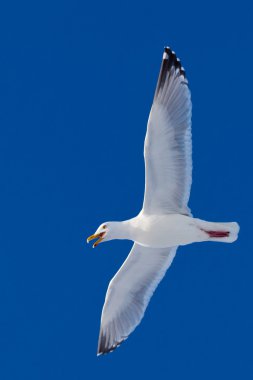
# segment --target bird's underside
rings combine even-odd
[[[207,222],[191,217],[191,213],[188,207],[192,178],[191,112],[192,108],[191,98],[185,71],[176,55],[170,48],[165,47],[160,71],[148,122],[144,147],[145,169],[145,191],[142,212],[135,218],[121,222],[107,222],[101,225],[94,234],[89,237],[87,241],[98,239],[93,246],[97,246],[100,242],[115,239],[128,239],[134,242],[132,249],[122,266],[110,282],[102,312],[97,355],[101,355],[112,351],[126,339],[141,321],[153,293],[173,261],[178,246],[200,241],[217,241],[230,242],[235,241],[240,227],[235,223],[217,223]]]

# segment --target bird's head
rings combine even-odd
[[[110,232],[111,228],[109,221],[105,223],[101,224],[98,228],[95,233],[87,238],[87,243],[94,239],[99,239],[93,244],[93,248],[94,248],[100,243],[106,241],[111,240],[110,236]]]

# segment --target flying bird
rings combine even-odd
[[[125,221],[116,221],[102,223],[94,234],[87,238],[87,242],[97,239],[92,247],[96,247],[100,243],[115,239],[127,239],[135,242],[126,260],[109,284],[102,312],[97,355],[104,354],[112,351],[123,342],[141,321],[153,293],[174,259],[178,246],[198,242],[211,241],[231,243],[237,239],[239,226],[236,222],[226,223],[216,223],[206,221],[193,217],[188,205],[192,180],[192,158],[191,119],[192,109],[191,96],[185,71],[175,53],[169,47],[165,47],[162,59],[161,67],[148,122],[144,146],[145,170],[145,191],[142,209],[137,216]]]

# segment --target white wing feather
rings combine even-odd
[[[191,111],[192,107],[190,93],[185,75],[185,72],[175,54],[169,48],[165,48],[162,64],[155,94],[154,100],[149,117],[144,149],[145,163],[145,192],[143,208],[144,213],[149,214],[157,214],[176,213],[189,214],[190,212],[187,206],[189,198],[192,179],[192,155],[191,132]]]
[[[124,341],[141,321],[143,317],[150,299],[157,286],[165,274],[167,269],[171,264],[176,252],[176,248],[157,249],[144,247],[135,243],[130,253],[125,261],[110,283],[106,295],[105,302],[102,313],[98,349],[98,355],[112,351]]]

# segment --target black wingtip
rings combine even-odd
[[[165,51],[168,55],[171,51],[170,47],[166,46],[164,48],[164,53]]]
[[[172,53],[172,50],[168,47],[164,47],[163,60],[164,61],[168,61]]]
[[[185,81],[182,81],[183,84],[187,84],[186,75],[185,71],[181,64],[181,62],[179,58],[177,58],[176,54],[170,47],[166,46],[164,48],[163,58],[159,76],[155,93],[155,98],[163,87],[167,77],[167,75],[170,71],[173,66],[177,71],[179,76],[183,76],[184,80]]]
[[[107,354],[112,352],[121,345],[123,341],[127,339],[127,337],[122,338],[120,341],[112,343],[114,344],[109,346],[106,337],[106,335],[101,330],[99,337],[98,347],[97,352],[97,356],[99,356]]]
[[[177,69],[179,70],[180,75],[183,75],[185,79],[186,78],[185,69],[182,67],[181,62],[179,58],[177,58],[176,54],[170,47],[166,46],[164,48],[164,52],[163,59],[165,59],[169,61],[169,65],[168,65],[167,69],[169,69],[173,66]]]
[[[117,342],[112,346],[108,346],[106,347],[105,345],[103,346],[100,344],[98,348],[97,355],[98,356],[105,355],[112,352],[121,345],[121,344],[124,340],[124,339],[119,342]]]

